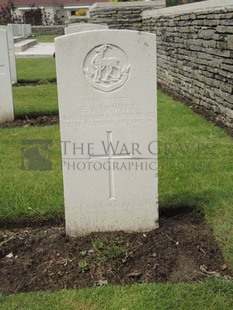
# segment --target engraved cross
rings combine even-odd
[[[109,198],[110,200],[114,200],[116,199],[115,194],[115,184],[114,173],[113,164],[114,160],[119,159],[127,159],[132,158],[130,154],[131,153],[123,154],[113,154],[113,151],[111,146],[112,144],[112,131],[107,131],[107,136],[108,150],[109,151],[102,155],[92,155],[90,156],[90,160],[96,160],[96,158],[101,159],[107,159],[109,163]]]

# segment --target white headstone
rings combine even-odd
[[[0,50],[0,121],[1,123],[6,121],[13,120],[14,118],[13,98],[12,93],[12,86],[10,72],[9,55],[8,46],[7,31],[2,29],[0,29],[0,43],[1,41]]]
[[[78,24],[68,27],[65,28],[65,35],[76,33],[84,31],[99,30],[109,29],[107,25],[95,24],[90,24],[84,23],[82,24]]]
[[[15,35],[14,26],[14,24],[8,24],[8,26],[11,30],[14,38]]]
[[[80,23],[71,23],[66,26],[69,27],[80,25]],[[81,22],[81,24],[82,24],[82,23]]]
[[[83,32],[55,39],[60,121],[63,158],[63,169],[65,204],[66,228],[67,234],[72,236],[86,234],[97,231],[147,231],[158,227],[158,185],[157,162],[157,141],[156,64],[156,36],[152,34],[125,30],[101,30],[97,31]]]
[[[12,27],[8,26],[4,26],[0,25],[0,29],[3,29],[7,31],[8,43],[9,52],[10,64],[11,75],[12,83],[17,83],[17,79],[16,64],[15,55],[14,40],[12,31]]]
[[[24,29],[24,25],[26,24],[17,24],[18,28],[18,29],[19,36],[25,37]]]
[[[27,37],[31,36],[31,25],[29,24],[24,24],[24,29],[25,37]]]
[[[19,26],[21,25],[17,24],[8,24],[8,26],[12,29],[13,37],[21,36],[20,35],[19,30]]]

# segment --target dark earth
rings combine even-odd
[[[63,223],[37,227],[41,224],[34,222],[32,226],[21,228],[26,224],[18,223],[16,228],[0,229],[0,292],[6,294],[42,290],[55,290],[65,288],[78,288],[98,286],[112,284],[128,284],[150,282],[160,283],[169,282],[194,282],[204,280],[208,277],[216,277],[228,279],[232,277],[232,273],[229,269],[201,213],[188,208],[179,208],[168,211],[164,211],[160,218],[160,228],[146,233],[127,233],[121,232],[93,233],[87,236],[73,238],[66,236]]]
[[[26,116],[19,116],[13,121],[5,122],[1,124],[0,123],[0,128],[5,128],[24,127],[36,127],[50,125],[55,125],[59,123],[59,119],[58,115],[33,115],[30,115]]]

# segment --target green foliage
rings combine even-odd
[[[146,284],[127,286],[109,286],[97,287],[89,289],[75,290],[64,290],[56,292],[37,292],[6,296],[0,296],[0,306],[1,310],[78,310],[142,310],[146,309],[150,310],[154,309],[161,310],[173,309],[186,310],[195,310],[199,309],[206,310],[217,310],[221,309],[228,310],[233,310],[233,282],[213,279],[207,281],[202,283],[190,284]]]
[[[90,268],[88,262],[85,260],[81,260],[79,263],[79,267],[83,273],[84,272],[89,271]]]
[[[106,261],[110,259],[118,258],[120,256],[127,256],[127,250],[123,244],[122,245],[122,240],[119,238],[108,238],[105,240],[94,240],[93,243],[93,247],[94,249],[97,253],[96,258],[97,256],[97,261],[100,262]]]

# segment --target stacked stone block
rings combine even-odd
[[[228,127],[233,127],[233,7],[221,9],[207,10],[196,12],[191,12],[182,14],[157,16],[150,17],[146,16],[143,19],[143,30],[157,34],[157,45],[158,81],[162,86],[183,97],[194,105],[201,107],[207,111],[210,115],[214,115],[217,119],[223,121]]]
[[[155,9],[162,8],[166,6],[165,0],[158,0],[154,1],[146,2],[142,1],[121,3],[98,3],[94,5],[90,8],[90,23],[107,24],[110,29],[121,29],[142,30],[142,18],[141,13],[146,10],[150,10]]]

